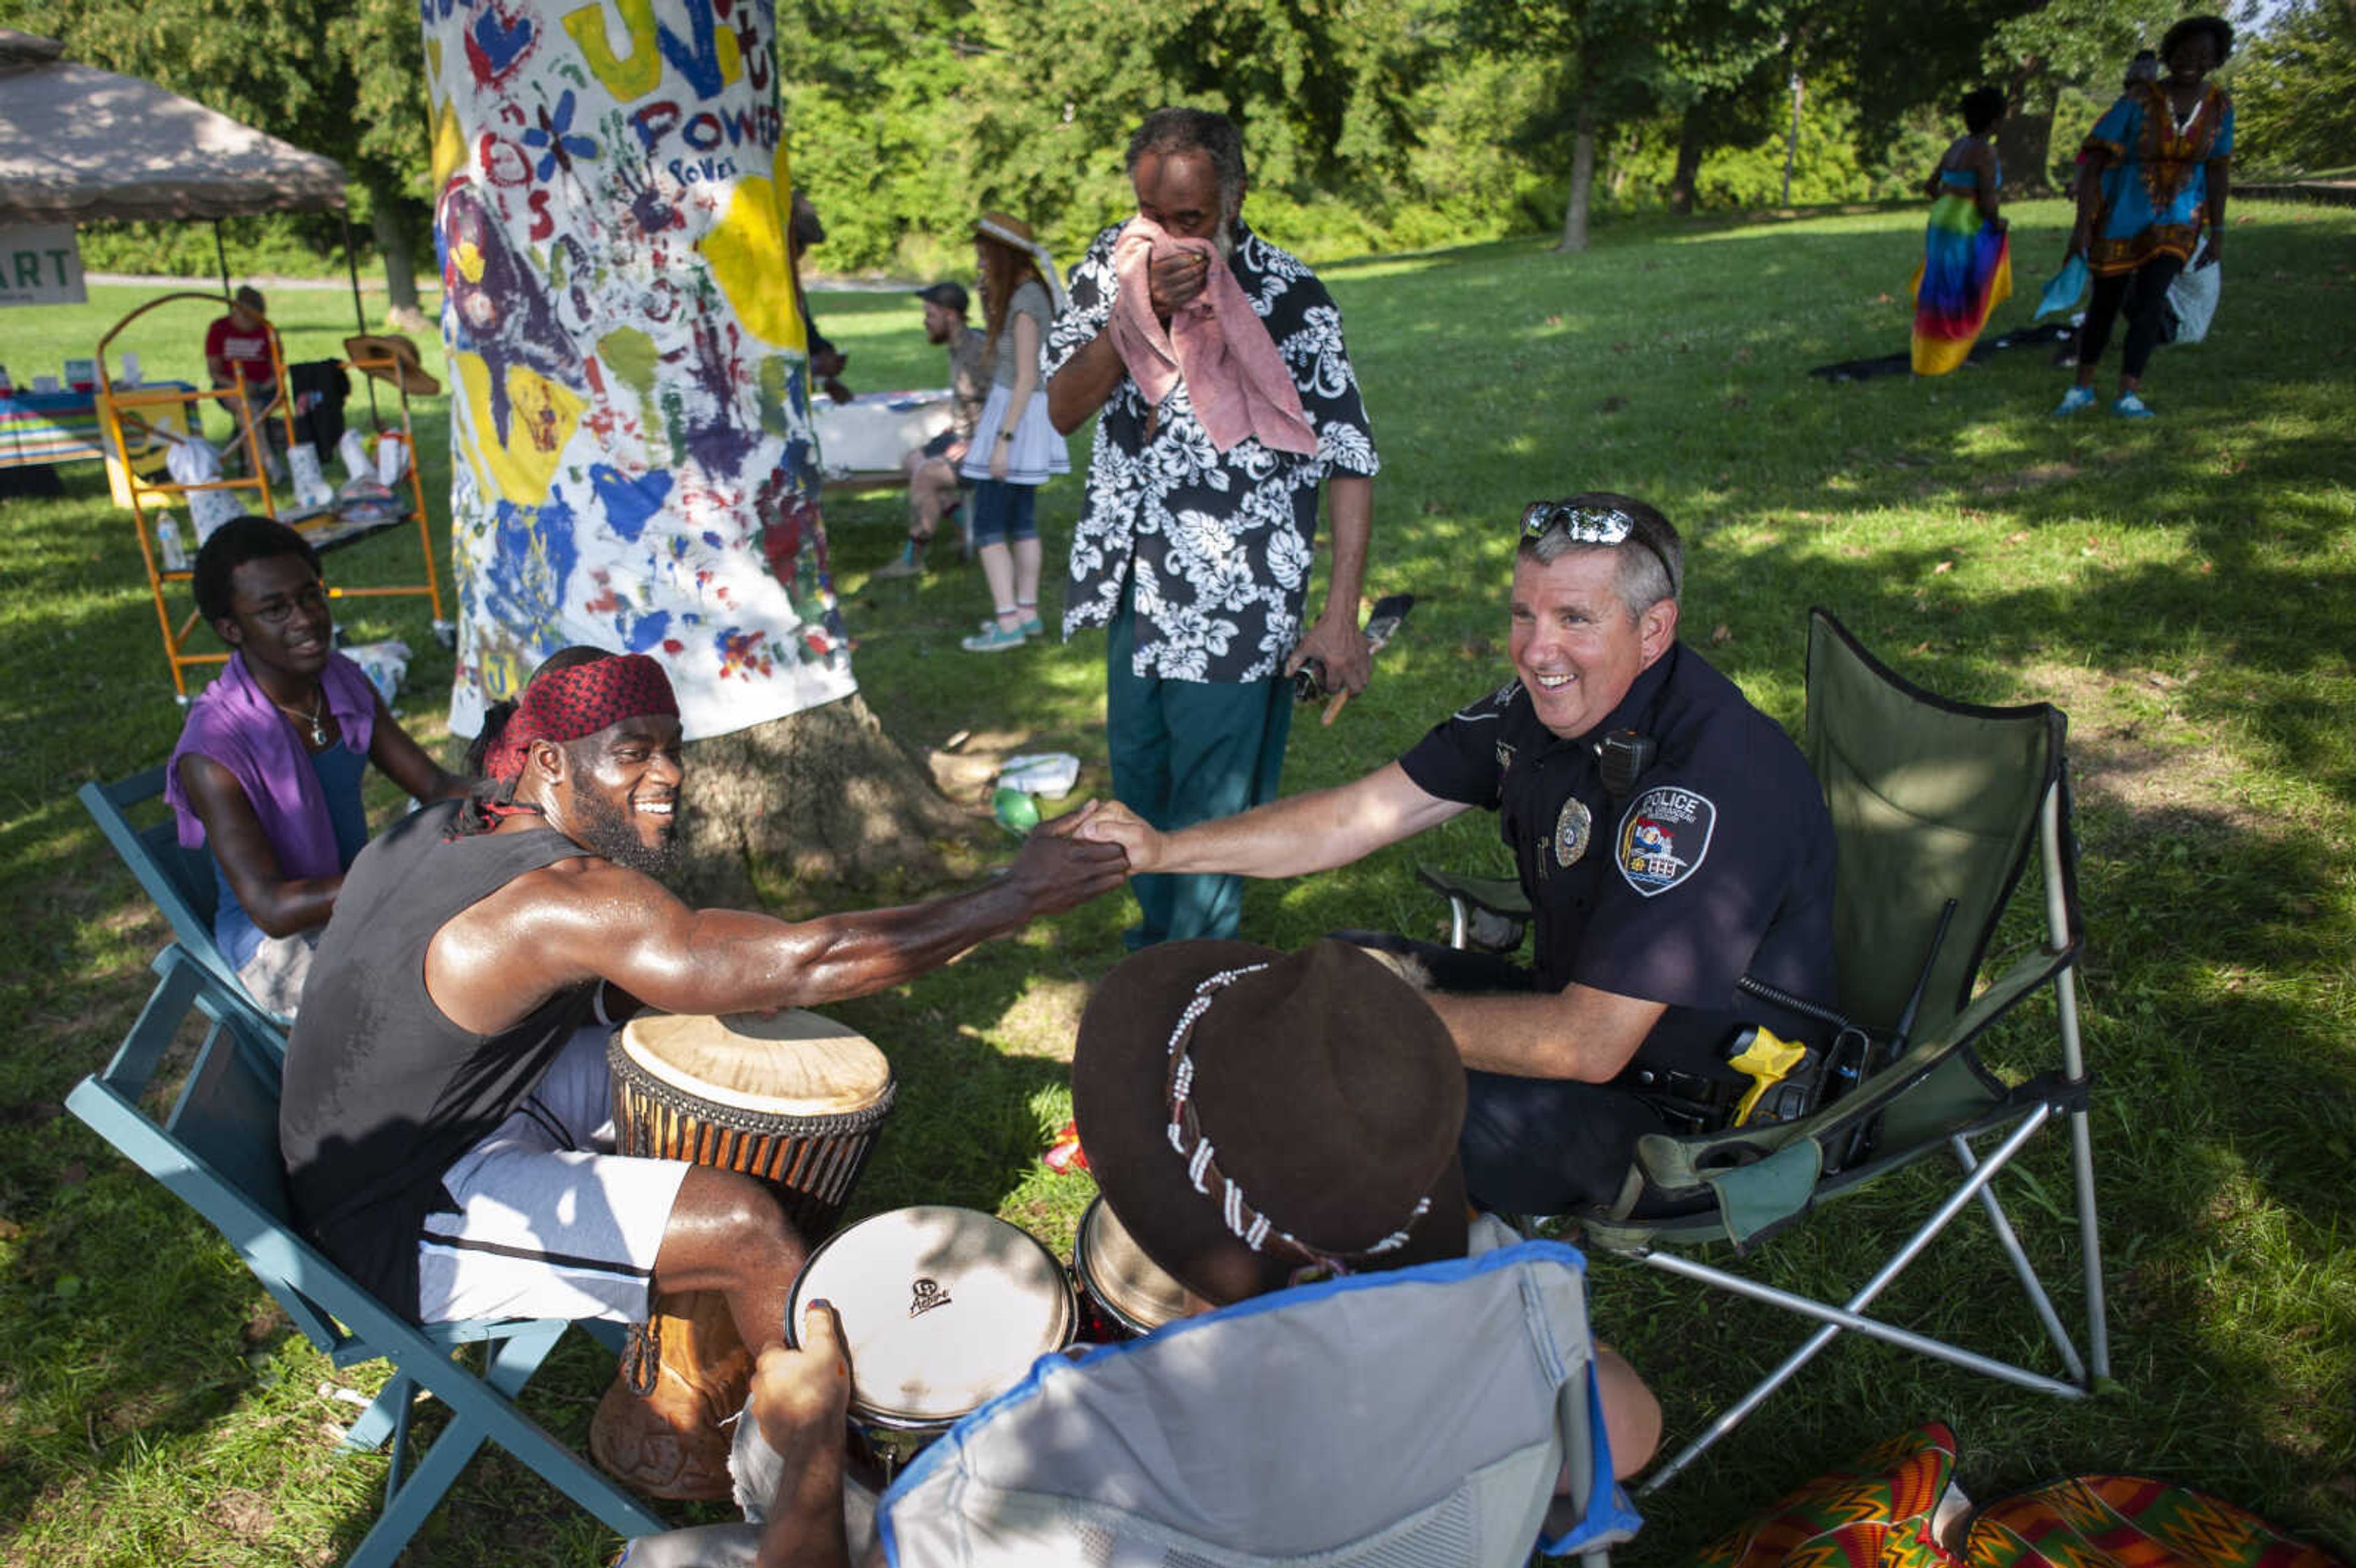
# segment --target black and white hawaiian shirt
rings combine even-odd
[[[1125,375],[1101,410],[1083,511],[1072,542],[1065,632],[1111,624],[1134,572],[1135,675],[1234,684],[1271,677],[1301,636],[1321,482],[1331,473],[1373,476],[1380,467],[1333,300],[1303,262],[1238,224],[1231,270],[1291,370],[1319,446],[1314,456],[1273,451],[1248,435],[1221,456],[1201,425],[1183,379],[1164,400],[1150,443],[1146,439],[1151,410],[1134,380]],[[1107,327],[1117,290],[1112,251],[1123,224],[1100,232],[1070,277],[1070,304],[1042,347],[1043,371],[1051,378]]]

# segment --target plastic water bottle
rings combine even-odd
[[[1000,787],[994,791],[992,800],[993,816],[1001,827],[1019,837],[1025,836],[1039,825],[1042,818],[1035,800],[1028,792],[1010,787]]]
[[[188,570],[188,558],[176,520],[170,513],[166,512],[156,515],[154,526],[156,542],[165,571],[177,572]]]

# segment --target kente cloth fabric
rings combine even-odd
[[[584,738],[629,719],[650,715],[678,716],[680,709],[662,665],[646,655],[616,656],[534,677],[486,759],[486,776],[498,781],[519,777],[530,745],[537,740],[562,744]]]
[[[1814,1479],[1776,1502],[1762,1517],[1723,1536],[1698,1553],[1694,1568],[1951,1568],[1954,1563],[1933,1536],[1933,1521],[1954,1466],[1957,1443],[1949,1428],[1932,1422],[1876,1446],[1852,1462]]]
[[[1912,369],[1920,376],[1947,374],[1965,361],[1995,307],[2011,295],[2008,234],[1983,223],[1969,184],[1970,171],[1948,171],[1944,177],[1951,187],[1933,202],[1926,230],[1924,257],[1916,272],[1913,288],[1916,307],[1912,343]],[[1956,175],[1967,183],[1954,188]]]
[[[1109,327],[1126,368],[1149,402],[1158,406],[1182,379],[1188,385],[1197,415],[1216,450],[1223,455],[1248,434],[1273,450],[1306,454],[1316,452],[1316,438],[1280,353],[1208,240],[1173,237],[1141,215],[1126,227],[1114,248],[1114,270],[1121,286]],[[1149,268],[1154,258],[1174,252],[1202,255],[1210,264],[1202,293],[1174,312],[1166,330],[1155,315],[1150,298]]]
[[[245,794],[276,854],[283,875],[290,879],[335,876],[343,870],[334,823],[316,773],[289,718],[270,699],[248,670],[241,652],[232,652],[224,669],[195,700],[166,771],[166,797],[177,818],[178,843],[188,849],[203,848],[207,837],[178,775],[177,764],[184,755],[201,754],[229,769]],[[319,678],[326,709],[334,716],[346,746],[363,758],[369,752],[377,698],[363,671],[341,653],[331,653]]]
[[[2332,1555],[2284,1535],[2265,1520],[2233,1505],[2180,1487],[2134,1477],[2096,1475],[2060,1479],[1986,1506],[1975,1516],[1961,1558],[1967,1568],[2345,1568]]]
[[[2190,261],[2204,219],[2208,163],[2231,157],[2235,117],[2230,95],[2211,84],[2190,116],[2179,125],[2164,86],[2141,82],[2118,98],[2085,139],[2083,150],[2103,149],[2112,159],[2102,174],[2102,205],[2087,262],[2096,277],[2130,272],[2159,254]]]
[[[1141,677],[1236,684],[1272,677],[1300,636],[1322,483],[1332,474],[1373,476],[1380,465],[1333,300],[1306,265],[1238,221],[1228,269],[1287,366],[1318,442],[1314,454],[1285,453],[1248,436],[1223,454],[1211,441],[1183,379],[1157,407],[1126,374],[1104,404],[1094,438],[1087,496],[1070,550],[1065,632],[1110,624],[1123,608],[1134,575],[1132,672]],[[1101,231],[1071,277],[1071,307],[1056,321],[1043,356],[1043,371],[1051,379],[1107,328],[1122,291],[1112,261],[1124,224]]]

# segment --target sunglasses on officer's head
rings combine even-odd
[[[1523,539],[1537,539],[1558,527],[1571,541],[1617,547],[1633,537],[1662,564],[1673,593],[1677,587],[1678,574],[1664,550],[1639,526],[1635,518],[1614,507],[1580,505],[1558,500],[1530,503],[1522,516],[1520,533]]]

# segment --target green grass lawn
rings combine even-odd
[[[2356,623],[2356,216],[2335,208],[2239,205],[2225,300],[2210,344],[2160,350],[2146,388],[2158,422],[2049,419],[2066,376],[2030,348],[1939,381],[1817,382],[1809,366],[1904,347],[1920,214],[1898,211],[1734,225],[1613,224],[1576,260],[1520,241],[1329,265],[1385,460],[1368,590],[1420,596],[1369,692],[1333,727],[1296,730],[1287,788],[1339,783],[1398,754],[1449,708],[1502,679],[1512,523],[1529,498],[1602,486],[1655,500],[1685,529],[1690,554],[1686,635],[1786,725],[1799,724],[1804,611],[1825,603],[1912,679],[1975,701],[2056,700],[2071,713],[2089,943],[2083,987],[2119,1390],[2084,1403],[2052,1403],[1846,1338],[1665,1495],[1625,1563],[1669,1564],[1802,1480],[1921,1419],[1954,1423],[1968,1490],[1989,1498],[2062,1472],[2136,1471],[2213,1490],[2345,1554],[2356,1552],[2356,1216],[2348,1174],[2356,1140],[2356,721],[2347,626]],[[50,1564],[332,1562],[367,1528],[384,1460],[334,1457],[330,1432],[381,1369],[336,1370],[314,1354],[204,1228],[61,1112],[63,1093],[107,1055],[138,1006],[163,927],[70,798],[80,782],[129,773],[164,756],[179,725],[131,530],[94,469],[69,470],[64,496],[1,505],[0,916],[12,933],[0,992],[17,1038],[0,1074],[0,1560]],[[893,1054],[901,1102],[857,1200],[862,1211],[929,1200],[998,1210],[1065,1247],[1091,1184],[1044,1171],[1035,1156],[1069,1111],[1064,1063],[1087,987],[1117,959],[1126,902],[1108,899],[894,993],[835,1009]],[[987,596],[949,551],[918,581],[867,583],[900,537],[897,495],[830,496],[831,553],[868,703],[910,744],[1077,752],[1102,790],[1100,637],[984,658],[958,650]],[[1683,1290],[1607,1259],[1592,1274],[1597,1320],[1660,1391],[1677,1439],[1798,1341],[1792,1319]],[[1491,824],[1471,817],[1340,874],[1249,890],[1246,934],[1289,946],[1345,924],[1433,934],[1445,912],[1412,880],[1417,859],[1504,868]],[[409,1559],[416,1563],[599,1563],[614,1542],[514,1464],[479,1457]],[[2039,1365],[2036,1325],[2000,1291],[2001,1256],[1972,1216],[1883,1298],[1888,1315]],[[1924,1203],[1927,1172],[1837,1206],[1767,1250],[1766,1276],[1824,1296],[1854,1287],[1860,1256]],[[861,389],[937,385],[945,376],[905,293],[820,293],[817,309]],[[89,307],[12,314],[5,358],[19,380],[88,346],[139,295],[96,289]],[[416,604],[366,600],[338,611],[356,637],[400,635],[418,652],[403,709],[436,737],[450,669]],[[609,1371],[586,1347],[570,1349],[526,1403],[577,1441]],[[2067,212],[2052,202],[2013,209],[2019,292],[1998,325],[2020,322],[2060,251]],[[292,357],[332,351],[350,315],[337,293],[274,296]],[[2004,1186],[2024,1224],[2046,1219],[2068,1183],[2058,1139]],[[380,540],[330,559],[339,581],[407,576],[415,554]],[[194,370],[200,310],[140,348],[152,371]],[[1076,476],[1042,496],[1052,563],[1078,511]],[[2014,1071],[2052,1016],[2033,1004],[1990,1047]],[[421,404],[429,495],[447,494],[442,406]],[[776,890],[788,912],[873,902],[879,893],[803,885]],[[2040,1262],[2063,1256],[2051,1226],[2028,1242]]]

